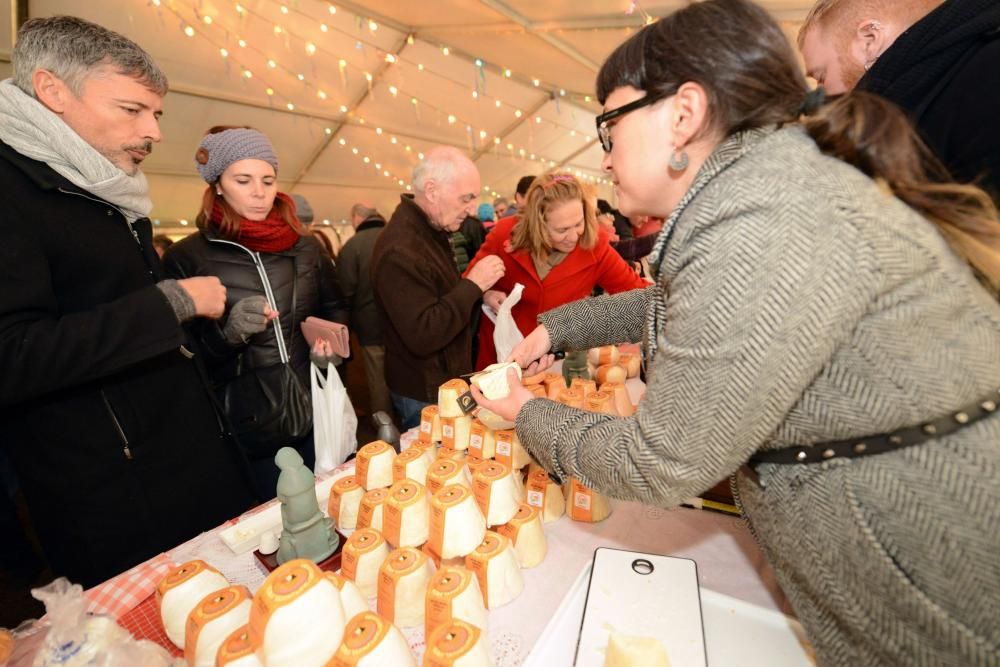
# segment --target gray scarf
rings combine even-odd
[[[58,173],[82,189],[118,207],[130,223],[149,214],[152,209],[147,179],[141,171],[130,177],[85,141],[54,113],[15,85],[10,78],[0,82],[0,139],[22,155],[47,164]]]

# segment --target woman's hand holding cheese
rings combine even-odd
[[[515,369],[511,368],[507,372],[507,381],[510,390],[506,397],[495,400],[488,400],[476,385],[470,385],[470,390],[477,404],[493,412],[497,415],[509,421],[516,421],[517,415],[525,403],[536,397],[523,386]]]

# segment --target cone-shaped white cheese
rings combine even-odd
[[[487,630],[488,615],[476,577],[463,566],[458,567],[443,567],[436,572],[429,585],[426,599],[425,622],[425,637],[429,637],[436,628],[457,619],[470,624],[482,630]]]
[[[412,547],[402,547],[391,552],[380,569],[377,602],[377,610],[379,614],[401,628],[408,628],[422,625],[424,621],[426,591],[430,580],[434,573],[435,567],[426,554]]]
[[[357,525],[357,521],[361,500],[365,491],[358,483],[354,476],[347,476],[336,481],[331,488],[328,503],[328,516],[339,530],[353,530]]]
[[[592,380],[579,377],[574,377],[571,382],[570,389],[579,389],[583,394],[583,398],[585,399],[592,393],[597,391],[596,383]]]
[[[461,485],[450,485],[442,488],[431,498],[430,523],[428,542],[430,549],[443,559],[448,559],[469,554],[481,543],[486,531],[486,521],[469,488]]]
[[[539,509],[543,523],[547,523],[558,520],[565,512],[565,500],[561,487],[550,479],[547,473],[543,470],[537,470],[529,474],[526,486],[526,502],[530,505]]]
[[[481,459],[493,458],[495,454],[495,443],[494,432],[488,428],[478,420],[474,420],[470,429],[469,456]]]
[[[416,667],[416,662],[402,633],[385,619],[370,611],[365,611],[350,619],[345,629],[343,641],[329,667]]]
[[[469,384],[461,379],[456,378],[448,381],[439,387],[438,396],[438,413],[440,417],[459,417],[465,414],[459,405],[458,398],[469,390]]]
[[[367,490],[391,486],[393,479],[393,464],[396,454],[392,446],[382,440],[378,440],[365,445],[358,450],[355,463],[355,477],[358,484]]]
[[[357,528],[371,528],[381,533],[383,528],[384,506],[388,499],[389,495],[389,490],[384,488],[369,490],[363,495],[359,509],[357,524]]]
[[[427,541],[430,514],[429,499],[425,486],[412,480],[406,479],[396,483],[391,487],[388,500],[383,508],[383,535],[392,547],[418,547]]]
[[[428,640],[423,663],[424,667],[492,667],[485,632],[470,624],[455,619],[451,623],[437,627]]]
[[[438,406],[434,405],[430,405],[423,408],[421,412],[421,423],[418,438],[420,442],[427,444],[438,442],[441,440],[441,430]]]
[[[473,418],[468,415],[457,417],[441,417],[442,441],[442,448],[446,447],[457,451],[467,450],[469,446],[470,432]]]
[[[185,634],[185,659],[190,667],[215,667],[218,649],[233,631],[246,625],[249,620],[251,601],[250,593],[245,586],[231,586],[208,594],[189,614]]]
[[[598,367],[594,375],[594,379],[598,384],[602,384],[606,382],[625,382],[628,376],[627,371],[623,366],[616,364],[606,364]]]
[[[516,555],[508,538],[492,531],[488,531],[482,543],[466,559],[466,567],[475,574],[481,589],[486,609],[495,609],[510,602],[520,595],[523,589],[523,581]]]
[[[364,597],[368,599],[376,597],[377,591],[379,570],[390,551],[388,544],[382,535],[376,530],[369,528],[363,528],[355,531],[348,539],[343,549],[341,575],[355,582]]]
[[[254,596],[250,614],[249,637],[254,649],[268,667],[308,667],[324,665],[334,654],[341,641],[346,620],[340,593],[333,581],[322,572],[315,563],[304,559],[294,559],[276,568],[267,578]]]
[[[588,362],[596,366],[607,364],[615,364],[618,362],[620,353],[617,347],[613,345],[608,345],[588,350]]]
[[[188,616],[207,594],[228,587],[229,583],[220,572],[201,560],[192,560],[173,569],[158,583],[156,592],[161,621],[169,640],[181,649],[185,648],[185,630]]]
[[[546,388],[547,397],[552,400],[557,400],[560,392],[568,388],[567,387],[564,377],[560,373],[549,373],[544,378],[543,383]]]
[[[665,648],[659,640],[653,637],[646,637],[630,636],[611,631],[605,655],[604,667],[670,667],[668,656]]]
[[[488,461],[477,467],[473,480],[472,490],[477,503],[486,519],[488,526],[502,525],[515,516],[521,500],[518,485],[507,466],[495,461]]]
[[[393,483],[406,479],[411,479],[422,484],[426,484],[426,473],[435,460],[435,452],[430,448],[412,447],[398,454],[393,463]]]
[[[511,362],[493,364],[485,368],[470,379],[471,384],[477,386],[486,398],[490,400],[499,400],[508,396],[510,392],[507,376],[508,370],[514,369],[519,379],[523,377],[521,368],[517,363]]]
[[[613,382],[607,382],[601,385],[601,392],[608,392],[612,394],[617,414],[624,417],[632,416],[635,412],[635,408],[632,403],[626,387],[623,383]]]
[[[641,357],[639,354],[623,353],[619,355],[618,364],[626,369],[626,374],[627,378],[635,378],[640,375],[641,365]]]
[[[451,484],[458,484],[471,488],[472,484],[471,476],[468,467],[463,463],[446,458],[436,460],[428,472],[426,488],[432,495],[445,486]]]
[[[495,460],[506,465],[512,470],[519,470],[529,464],[532,460],[530,456],[522,446],[514,429],[497,431],[494,435],[496,444],[495,451]]]
[[[563,389],[559,394],[557,400],[567,406],[579,409],[584,409],[584,395],[582,390],[578,388]]]
[[[523,503],[519,508],[516,516],[505,525],[497,527],[496,531],[510,540],[513,545],[520,567],[526,569],[534,567],[543,561],[547,553],[547,543],[542,524],[539,509]]]
[[[610,515],[611,510],[608,498],[586,487],[575,479],[571,479],[566,486],[567,494],[567,513],[572,520],[583,522],[601,522]]]
[[[600,391],[595,391],[585,398],[585,407],[588,411],[600,413],[614,416],[618,416],[618,414],[614,400],[614,396],[610,392]]]

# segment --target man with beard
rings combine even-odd
[[[854,89],[868,91],[890,99],[907,113],[922,137],[958,182],[975,182],[988,191],[996,202],[1000,201],[1000,66],[1000,3],[991,0],[820,0],[808,14],[797,39],[809,74],[832,95]]]
[[[0,262],[0,428],[52,570],[89,587],[242,512],[253,502],[247,465],[220,418],[198,363],[189,348],[182,324],[195,317],[219,318],[225,309],[225,289],[215,276],[166,281],[152,245],[148,185],[138,166],[160,139],[159,120],[168,81],[149,55],[125,37],[79,18],[61,16],[29,20],[21,27],[12,57],[14,78],[0,84]]]

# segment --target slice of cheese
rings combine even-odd
[[[466,566],[477,578],[486,608],[493,609],[500,607],[514,600],[523,591],[523,580],[517,558],[509,539],[493,531],[488,531],[483,541],[466,559]]]
[[[416,667],[416,662],[407,642],[399,629],[385,619],[369,610],[352,617],[345,628],[343,641],[328,667]]]
[[[331,488],[327,506],[329,518],[334,521],[336,527],[340,530],[352,530],[356,527],[361,500],[365,491],[358,483],[354,476],[347,476],[336,481]]]
[[[496,532],[508,538],[513,545],[520,567],[526,569],[534,567],[543,561],[547,553],[547,541],[543,530],[541,517],[538,509],[527,504],[521,504],[514,518],[505,525],[497,527]]]
[[[450,623],[437,628],[427,641],[427,648],[424,656],[423,667],[493,667],[485,637],[486,633],[472,625],[455,619]]]
[[[188,616],[207,594],[230,586],[228,580],[217,570],[201,560],[192,560],[171,569],[157,585],[156,594],[160,616],[165,632],[170,641],[180,648],[185,648],[185,629]]]
[[[543,523],[549,523],[562,517],[565,512],[565,500],[561,487],[550,479],[546,471],[542,470],[537,470],[529,474],[526,487],[526,502],[530,505],[539,509]]]
[[[426,486],[429,493],[434,494],[443,487],[450,484],[458,484],[472,488],[472,479],[468,467],[463,463],[446,458],[436,460],[428,472]]]
[[[470,379],[470,383],[478,388],[488,400],[499,400],[508,396],[510,392],[507,376],[509,370],[514,369],[519,380],[523,377],[522,371],[519,365],[513,362],[491,364]]]
[[[618,348],[613,345],[608,345],[590,349],[588,352],[588,361],[596,366],[607,364],[614,364],[618,362],[620,353]]]
[[[627,378],[634,378],[639,377],[641,368],[641,357],[639,354],[621,353],[618,360],[618,364],[626,369]]]
[[[522,446],[516,433],[513,429],[508,429],[495,432],[495,460],[506,465],[513,470],[518,470],[530,464],[532,460],[530,456]]]
[[[434,405],[430,405],[423,408],[421,412],[421,421],[419,431],[418,440],[423,443],[429,444],[441,441],[441,430],[438,406]]]
[[[357,528],[371,528],[377,531],[381,532],[383,528],[384,506],[388,499],[389,493],[388,489],[382,488],[369,490],[363,496],[359,508],[357,524]]]
[[[486,521],[469,488],[461,485],[450,485],[442,488],[433,495],[430,502],[430,526],[428,540],[429,548],[443,559],[465,556],[473,551],[482,541],[486,532]]]
[[[425,485],[427,472],[435,460],[435,452],[429,448],[412,447],[397,455],[393,463],[393,483],[406,479],[410,479]]]
[[[448,381],[439,387],[438,396],[438,413],[441,418],[448,417],[460,417],[466,415],[459,403],[459,397],[469,391],[469,384],[461,379],[457,378]]]
[[[602,384],[606,382],[625,382],[628,376],[626,368],[618,364],[606,364],[597,367],[594,378],[598,384]]]
[[[358,450],[355,465],[355,478],[359,485],[366,490],[389,487],[392,483],[393,464],[396,454],[392,446],[381,440],[377,440],[365,445]]]
[[[659,640],[653,637],[629,636],[611,630],[605,656],[604,667],[670,667],[668,655],[665,648]]]
[[[572,408],[583,409],[584,405],[584,396],[581,389],[563,389],[558,396],[557,401]]]
[[[595,391],[585,398],[585,407],[588,411],[600,413],[614,416],[618,416],[614,398],[611,392],[599,391]]]
[[[425,487],[417,482],[408,479],[395,483],[391,488],[383,512],[383,535],[392,547],[417,547],[427,541],[430,513],[429,498]]]
[[[567,513],[573,521],[597,523],[604,520],[611,514],[611,510],[608,498],[585,486],[575,479],[571,479],[566,485],[567,495],[566,501],[567,505]]]
[[[617,382],[607,382],[601,385],[601,391],[611,393],[615,404],[615,408],[619,416],[627,417],[634,415],[635,409],[632,403],[627,388],[623,383]]]
[[[576,389],[581,391],[585,400],[590,394],[591,394],[597,391],[596,383],[592,380],[579,377],[574,377],[571,382],[570,389]]]
[[[342,576],[355,582],[364,598],[368,599],[376,597],[377,591],[379,570],[390,551],[388,544],[383,536],[376,530],[369,528],[362,528],[357,530],[348,538],[342,551],[341,572]]]
[[[488,615],[476,577],[463,566],[459,567],[445,567],[438,570],[432,578],[427,591],[425,617],[425,637],[429,637],[436,628],[456,620],[461,620],[485,631],[488,623]]]
[[[217,651],[215,664],[219,667],[264,667],[254,652],[253,646],[249,639],[249,626],[245,624],[232,632],[223,642]]]
[[[486,459],[493,458],[495,454],[495,441],[494,432],[478,420],[473,420],[470,430],[469,448],[468,455],[475,458],[482,459]]]
[[[502,525],[515,516],[520,502],[520,497],[518,486],[509,468],[505,465],[495,461],[491,461],[478,466],[473,477],[472,490],[477,503],[486,520],[488,526]]]
[[[434,565],[421,550],[410,547],[401,547],[391,552],[380,569],[377,602],[377,610],[379,614],[401,628],[415,627],[424,624],[424,618],[426,591],[430,580],[434,573]]]
[[[184,657],[190,667],[215,667],[217,654],[220,647],[230,634],[248,623],[250,614],[251,598],[249,591],[245,586],[230,586],[209,594],[190,612],[185,630],[185,644]]]

